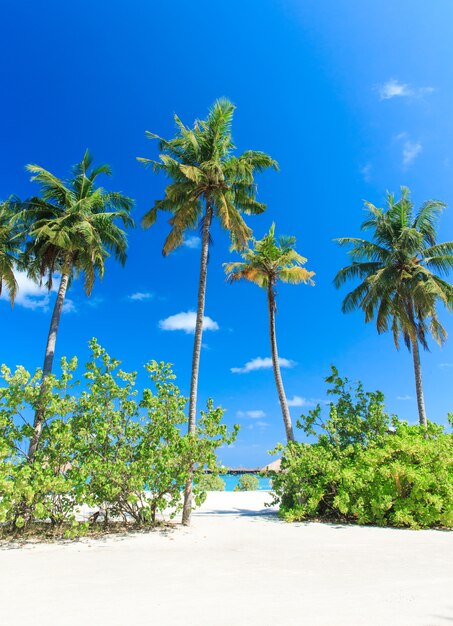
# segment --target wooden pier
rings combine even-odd
[[[226,473],[234,475],[255,474],[259,473],[263,470],[260,468],[249,468],[240,467],[236,468],[228,468],[226,472]]]
[[[249,468],[239,467],[237,468],[226,468],[224,469],[226,470],[219,475],[226,474],[236,475],[253,474],[257,474],[263,471],[263,469],[261,468]],[[207,474],[211,474],[213,472],[210,470],[205,470],[206,475]]]

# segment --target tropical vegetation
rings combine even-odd
[[[51,291],[55,277],[59,276],[59,287],[53,310],[46,346],[41,385],[41,396],[45,395],[46,381],[52,370],[58,330],[68,287],[73,280],[83,274],[85,292],[90,296],[96,275],[103,277],[106,259],[110,254],[124,265],[126,258],[127,241],[125,233],[115,220],[121,220],[125,228],[134,224],[129,214],[134,201],[118,192],[108,192],[97,186],[96,179],[100,174],[111,175],[109,165],[102,165],[92,168],[92,157],[87,149],[82,160],[73,167],[71,179],[64,181],[38,165],[27,165],[27,170],[33,174],[31,181],[39,183],[42,195],[31,197],[23,203],[20,217],[27,237],[21,263],[31,278],[42,284],[45,279],[47,288]],[[35,414],[33,432],[30,439],[28,454],[29,461],[33,460],[40,440],[44,418],[43,407],[38,399]]]
[[[445,279],[453,268],[453,241],[437,243],[436,222],[446,204],[435,200],[428,200],[416,212],[410,199],[410,190],[402,186],[400,199],[396,201],[393,194],[387,193],[387,205],[385,209],[378,208],[369,202],[365,203],[368,214],[362,225],[362,230],[372,230],[373,241],[359,238],[342,238],[337,240],[340,245],[348,247],[352,263],[339,271],[334,279],[337,288],[350,279],[361,279],[360,283],[344,298],[343,311],[348,312],[358,308],[364,312],[366,323],[376,317],[376,325],[379,333],[391,330],[397,349],[401,334],[408,349],[412,350],[419,418],[421,426],[427,427],[419,347],[428,350],[428,335],[432,336],[440,345],[445,342],[447,334],[438,316],[437,305],[441,303],[451,312],[453,308],[453,286]]]
[[[170,212],[172,216],[169,221],[171,228],[163,247],[163,254],[167,255],[182,244],[186,230],[200,228],[202,235],[197,311],[192,362],[188,432],[195,433],[198,381],[206,292],[207,271],[212,222],[215,216],[229,234],[233,248],[241,250],[245,248],[252,232],[241,215],[256,215],[265,211],[266,205],[256,200],[255,174],[272,167],[277,170],[277,162],[263,152],[249,150],[236,157],[231,131],[235,107],[228,99],[219,99],[214,104],[205,120],[196,120],[192,127],[187,126],[175,115],[177,132],[174,138],[167,140],[148,131],[147,136],[151,139],[157,139],[160,152],[158,160],[138,158],[144,165],[151,166],[155,172],[162,173],[171,180],[165,191],[164,199],[157,201],[143,219],[143,225],[146,229],[155,223],[158,211]],[[189,525],[192,505],[192,481],[190,477],[185,490],[185,502],[182,522]]]
[[[5,366],[1,368],[0,408],[0,521],[4,533],[32,530],[40,523],[47,522],[45,533],[69,537],[90,532],[97,520],[108,526],[110,521],[120,521],[129,526],[152,526],[156,521],[156,515],[168,510],[171,517],[175,516],[182,508],[180,493],[185,485],[190,467],[195,466],[195,502],[200,505],[206,495],[202,480],[206,466],[216,478],[219,471],[216,454],[219,447],[233,443],[239,429],[228,430],[222,422],[223,410],[209,401],[199,420],[194,435],[182,434],[181,430],[187,421],[185,414],[186,399],[181,395],[169,364],[151,361],[144,365],[152,385],[139,391],[136,385],[136,372],[126,372],[120,368],[120,361],[109,356],[94,339],[90,343],[91,357],[82,374],[82,380],[76,377],[78,368],[77,358],[61,360],[61,376],[49,375],[44,396],[40,393],[41,370],[31,375],[21,366],[12,371]],[[33,427],[21,418],[36,405],[37,400],[42,401],[45,418],[40,444],[31,462],[26,453],[26,444]]]
[[[234,489],[234,491],[254,491],[258,489],[259,485],[259,480],[257,476],[253,474],[245,474],[241,475],[237,484]]]
[[[18,258],[20,254],[23,236],[14,219],[14,214],[12,207],[15,202],[11,199],[0,204],[0,296],[5,286],[8,291],[11,305],[13,305],[17,290],[16,269]]]
[[[429,422],[426,429],[419,425],[412,426],[385,412],[382,392],[366,392],[360,383],[351,386],[347,378],[341,378],[337,370],[333,367],[331,374],[326,380],[330,385],[329,394],[335,396],[325,417],[321,404],[299,419],[298,425],[308,437],[315,437],[314,443],[292,442],[283,450],[281,472],[272,474],[276,502],[280,504],[280,516],[289,521],[316,520],[415,528],[442,527],[451,528],[453,523],[453,434],[444,432],[443,427]]]
[[[138,160],[169,179],[164,194],[143,217],[143,227],[152,227],[160,210],[170,213],[170,229],[162,250],[166,256],[182,245],[189,229],[201,230],[200,267],[189,398],[181,396],[170,363],[150,361],[145,365],[150,387],[137,386],[137,372],[128,372],[93,339],[90,343],[91,357],[80,374],[77,359],[61,359],[59,373],[53,371],[58,330],[68,288],[80,276],[89,297],[97,277],[103,278],[108,256],[124,265],[133,200],[123,194],[98,187],[98,176],[112,174],[109,165],[94,166],[88,150],[66,180],[37,165],[26,166],[41,193],[22,201],[14,195],[0,205],[0,296],[5,289],[12,305],[18,294],[18,277],[25,275],[51,292],[58,281],[42,370],[31,374],[23,367],[1,367],[0,404],[0,527],[3,534],[35,531],[68,536],[80,535],[121,520],[128,527],[152,527],[165,511],[182,515],[182,524],[189,524],[193,506],[202,503],[207,491],[225,489],[216,452],[236,439],[238,426],[228,429],[223,420],[224,410],[211,400],[197,416],[197,398],[211,232],[214,218],[230,237],[232,248],[242,259],[223,264],[229,283],[246,279],[266,291],[273,370],[287,442],[276,449],[282,456],[281,471],[272,475],[275,499],[285,520],[321,519],[416,528],[453,526],[453,435],[426,418],[419,347],[428,350],[430,336],[441,345],[448,335],[439,317],[438,304],[443,304],[449,313],[453,308],[453,287],[448,279],[453,268],[453,241],[437,242],[437,220],[446,205],[430,199],[416,211],[405,186],[399,199],[388,193],[385,209],[366,202],[367,216],[361,228],[372,233],[370,239],[349,237],[336,240],[348,250],[352,262],[337,273],[334,281],[337,288],[350,281],[358,282],[343,301],[343,312],[361,309],[367,322],[376,319],[378,333],[391,331],[397,348],[402,337],[413,357],[419,424],[411,426],[386,412],[382,392],[366,392],[361,383],[351,383],[332,366],[328,393],[335,399],[327,406],[319,404],[296,422],[304,441],[296,440],[281,373],[276,333],[277,293],[278,283],[313,284],[314,272],[305,269],[306,259],[296,251],[296,238],[276,236],[274,223],[263,239],[256,239],[243,216],[263,214],[267,206],[257,199],[256,174],[278,165],[267,153],[249,150],[237,155],[231,131],[235,106],[226,99],[217,100],[205,118],[187,126],[175,115],[176,133],[170,140],[148,132],[147,136],[158,141],[159,158]],[[257,489],[258,477],[243,475],[236,490]]]
[[[198,480],[197,485],[199,489],[206,492],[211,491],[225,491],[226,483],[220,475],[216,474],[206,473],[201,476]]]
[[[276,303],[276,288],[279,281],[292,284],[313,284],[312,278],[315,274],[303,267],[307,260],[295,251],[296,237],[281,236],[277,239],[275,235],[275,225],[273,224],[268,233],[260,240],[252,239],[250,247],[242,253],[243,260],[239,262],[232,262],[224,264],[228,282],[233,282],[244,279],[254,283],[266,290],[269,316],[269,330],[273,368],[274,374],[287,440],[294,441],[294,435],[290,413],[282,379],[279,360],[275,325]]]

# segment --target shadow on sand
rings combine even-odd
[[[195,510],[192,514],[193,517],[207,516],[211,516],[213,517],[218,515],[223,516],[235,516],[258,517],[267,517],[278,518],[278,512],[273,510],[265,509],[258,510],[256,509],[251,509],[231,507],[226,509],[215,509],[203,511],[199,511]]]

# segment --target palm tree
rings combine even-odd
[[[420,424],[425,428],[427,424],[423,392],[419,345],[428,350],[427,340],[429,333],[441,345],[446,339],[447,333],[438,318],[436,307],[438,302],[442,302],[449,310],[453,310],[453,286],[443,278],[453,269],[453,241],[436,244],[436,220],[446,204],[435,200],[428,200],[415,212],[409,189],[402,186],[400,199],[396,202],[393,194],[387,193],[386,209],[378,208],[369,202],[365,203],[368,215],[362,225],[362,230],[373,230],[373,241],[357,238],[342,238],[337,240],[340,245],[350,247],[349,254],[353,262],[338,272],[334,281],[337,288],[350,279],[362,280],[344,299],[342,308],[344,313],[359,308],[365,313],[365,321],[369,323],[375,316],[378,334],[391,329],[396,347],[399,348],[399,339],[401,334],[407,347],[412,353]]]
[[[26,169],[33,174],[32,180],[41,185],[42,197],[34,197],[24,202],[22,214],[24,222],[28,227],[28,239],[23,256],[22,263],[31,278],[41,283],[45,277],[47,289],[51,290],[55,274],[59,272],[60,278],[58,292],[52,315],[47,341],[42,376],[40,399],[36,408],[33,430],[28,453],[29,462],[33,460],[38,445],[45,415],[42,400],[46,387],[46,379],[52,371],[58,329],[67,289],[73,279],[83,275],[85,292],[90,295],[96,275],[103,278],[106,258],[111,254],[124,265],[126,258],[127,241],[125,231],[114,222],[119,219],[126,228],[134,224],[129,214],[133,204],[132,200],[118,192],[108,192],[97,186],[95,181],[100,174],[111,175],[109,165],[101,165],[91,169],[92,159],[87,149],[81,162],[73,167],[72,176],[68,181],[62,181],[53,174],[37,165],[28,165]]]
[[[275,235],[275,226],[273,223],[268,233],[259,241],[253,239],[250,247],[241,254],[243,261],[224,264],[228,282],[232,282],[244,279],[254,283],[266,290],[268,303],[270,337],[273,369],[286,435],[288,442],[295,440],[287,401],[281,375],[277,345],[275,322],[277,286],[278,281],[293,284],[307,283],[314,284],[312,280],[314,273],[302,267],[308,261],[296,252],[295,247],[296,241],[295,237],[283,236],[277,239]]]
[[[157,172],[162,172],[172,181],[165,189],[165,197],[155,202],[153,207],[143,218],[143,226],[147,228],[153,225],[158,211],[167,211],[173,215],[169,221],[171,228],[163,247],[163,254],[168,255],[182,244],[184,235],[187,229],[201,228],[202,238],[197,311],[192,362],[188,428],[190,434],[195,433],[198,380],[206,288],[207,269],[212,219],[217,217],[222,227],[229,232],[233,247],[239,249],[244,247],[252,234],[241,214],[261,214],[266,206],[256,200],[256,187],[253,175],[270,167],[277,169],[277,163],[263,152],[247,151],[235,157],[231,133],[234,105],[226,99],[218,99],[205,120],[197,120],[192,127],[185,126],[176,115],[177,132],[173,139],[167,140],[148,132],[147,137],[158,140],[160,153],[158,161],[142,158],[137,159]],[[185,492],[182,522],[186,525],[190,523],[192,495],[192,472],[191,468]]]
[[[15,216],[12,207],[16,205],[17,200],[11,199],[0,204],[0,294],[1,296],[4,285],[7,289],[11,303],[13,306],[17,290],[17,282],[15,276],[15,269],[20,251],[20,247],[23,239],[23,235],[14,218]]]

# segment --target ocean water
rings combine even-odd
[[[220,476],[225,483],[225,491],[234,491],[235,486],[237,485],[241,475],[229,474],[225,474]],[[258,475],[259,485],[258,490],[271,490],[272,488],[270,478],[262,477]]]

